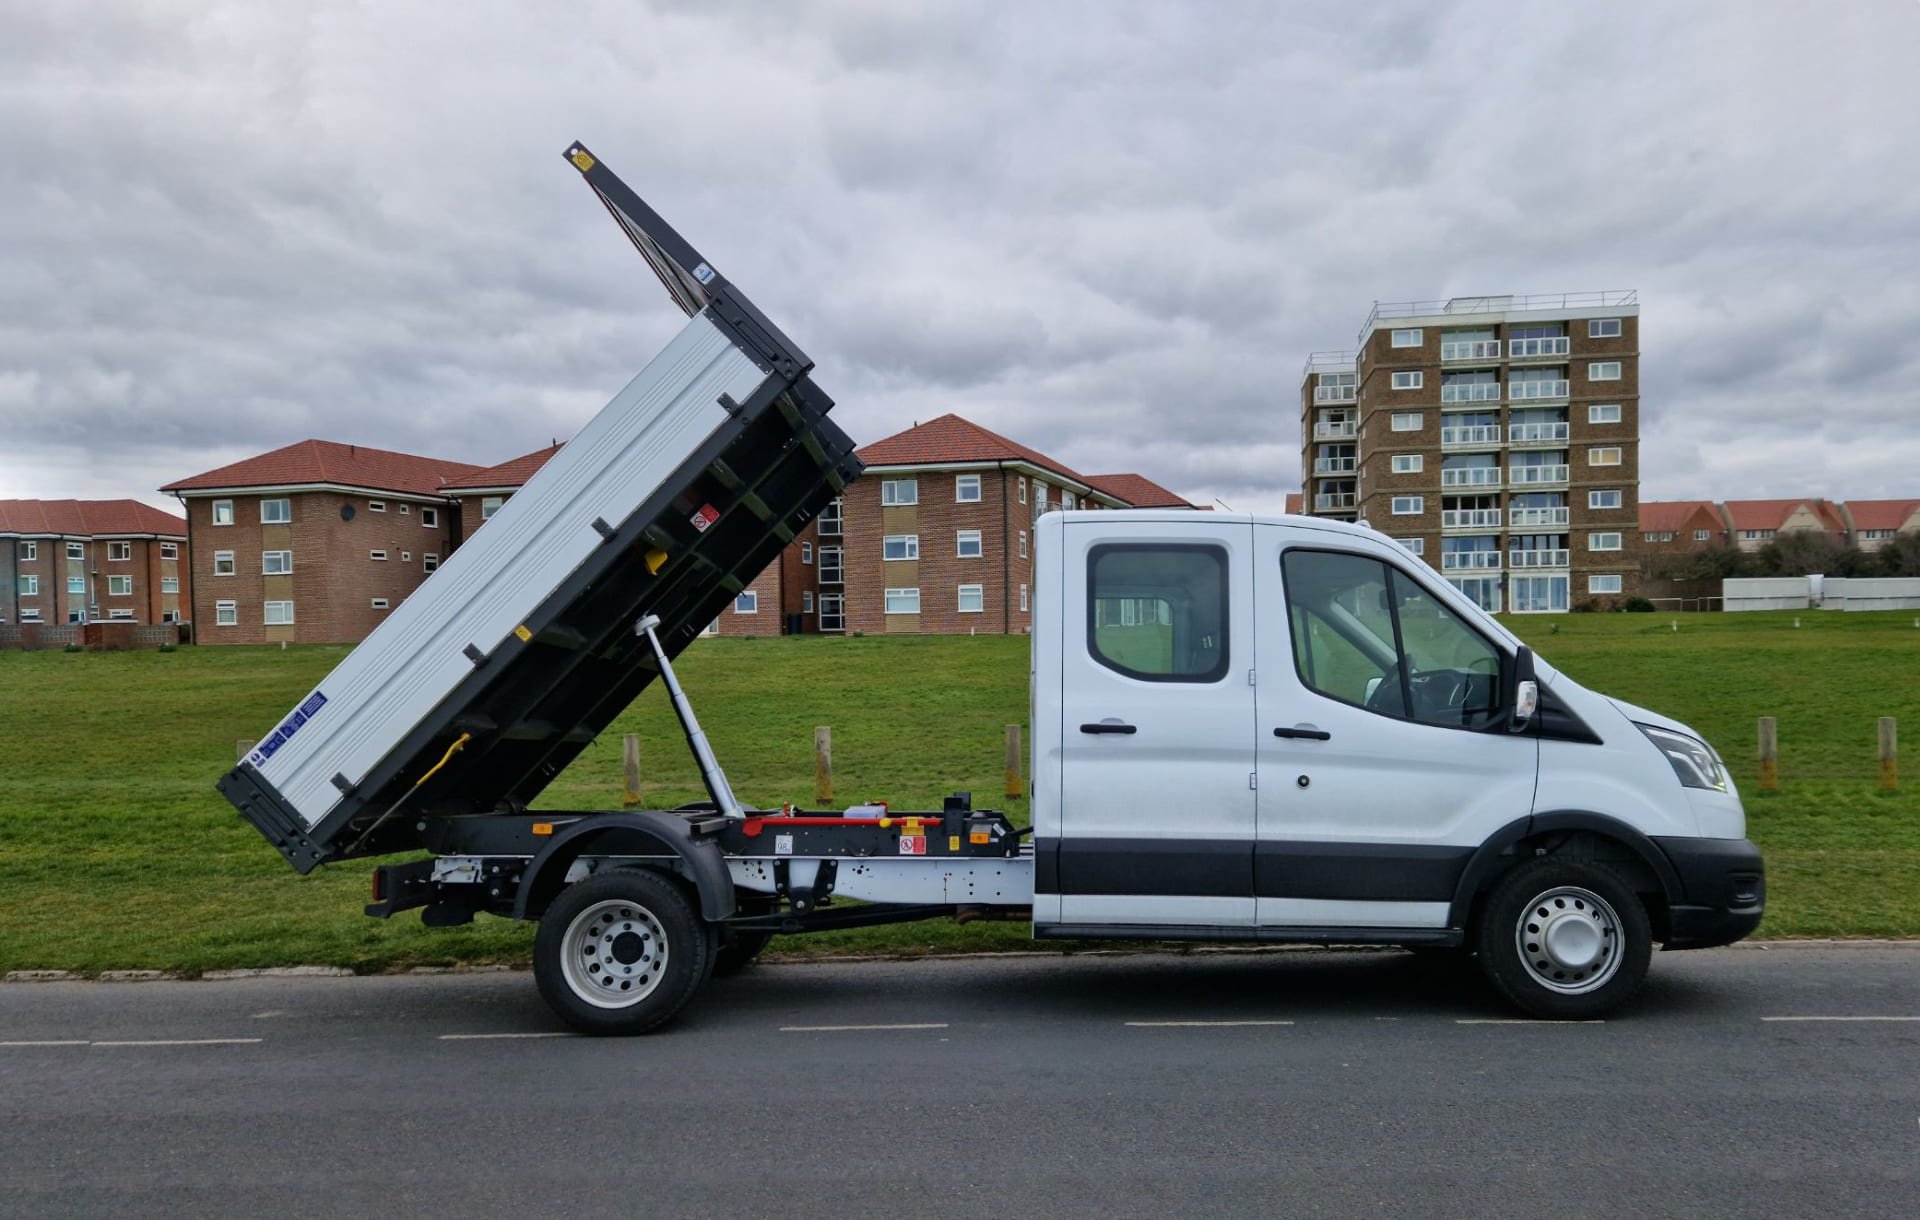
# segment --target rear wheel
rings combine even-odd
[[[1597,862],[1546,857],[1520,865],[1499,882],[1482,908],[1475,939],[1481,966],[1499,993],[1524,1013],[1548,1019],[1590,1019],[1614,1010],[1633,994],[1645,977],[1651,953],[1651,931],[1646,911],[1632,887],[1610,868]]]
[[[542,918],[534,949],[535,977],[542,996],[564,1021],[582,1032],[601,1036],[647,1033],[673,1017],[692,997],[713,969],[713,936],[682,891],[665,877],[649,871],[619,869],[593,876],[564,889]]]

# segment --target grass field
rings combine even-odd
[[[532,929],[486,917],[467,929],[427,930],[410,916],[382,923],[362,917],[368,864],[337,865],[302,879],[211,789],[241,738],[253,739],[346,653],[345,647],[209,648],[122,654],[0,653],[0,970],[152,968],[190,972],[227,967],[323,962],[366,970],[461,961],[525,961]],[[1765,936],[1920,936],[1920,761],[1899,794],[1875,791],[1875,717],[1888,714],[1920,727],[1920,634],[1909,615],[1829,614],[1733,615],[1668,616],[1578,615],[1510,620],[1544,657],[1581,681],[1701,728],[1733,766],[1747,800],[1751,836],[1766,849],[1771,877]],[[878,799],[924,808],[956,788],[1025,819],[1023,803],[1000,801],[1004,725],[1024,721],[1027,695],[1026,641],[1002,638],[803,639],[701,640],[679,666],[706,728],[743,799],[763,805],[812,799],[812,727],[832,724],[839,801]],[[663,696],[652,689],[546,793],[547,807],[617,806],[620,790],[619,734],[642,735],[646,800],[666,806],[704,796]],[[1027,943],[1023,926],[919,924],[776,942],[800,951],[991,948]],[[1779,718],[1783,783],[1777,795],[1753,791],[1754,719]]]

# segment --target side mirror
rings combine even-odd
[[[1511,697],[1512,713],[1509,724],[1509,731],[1515,733],[1524,732],[1530,725],[1538,710],[1539,692],[1535,674],[1533,654],[1530,648],[1522,645],[1514,658],[1514,681]]]

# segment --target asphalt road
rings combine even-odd
[[[9,1215],[706,1215],[736,1217],[1143,1215],[1914,1215],[1920,1212],[1920,951],[1908,948],[1717,950],[1660,957],[1636,1008],[1603,1024],[1515,1023],[1469,974],[1396,952],[1047,956],[879,963],[766,965],[714,985],[667,1033],[626,1041],[561,1036],[526,975],[0,986],[0,1212]]]

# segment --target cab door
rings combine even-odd
[[[1058,839],[1038,842],[1041,878],[1058,885],[1061,924],[1252,927],[1253,922],[1254,772],[1253,601],[1249,567],[1251,523],[1195,519],[1193,524],[1132,520],[1130,514],[1092,513],[1070,517],[1064,528],[1061,622],[1060,827]]]
[[[1538,739],[1509,732],[1509,646],[1442,590],[1439,578],[1389,544],[1323,531],[1259,525],[1255,567],[1259,603],[1257,917],[1262,926],[1441,927],[1466,860],[1494,830],[1531,813],[1538,764]]]

